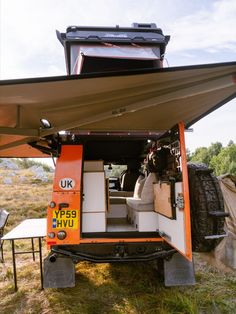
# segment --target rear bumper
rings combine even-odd
[[[138,262],[149,261],[154,260],[160,258],[165,259],[170,257],[177,251],[165,243],[149,243],[145,242],[143,243],[112,243],[106,244],[102,243],[84,244],[77,245],[55,246],[51,247],[51,254],[55,258],[59,255],[70,257],[75,264],[81,261],[88,261],[97,263],[116,262]]]

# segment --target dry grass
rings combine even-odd
[[[215,313],[235,313],[236,303],[236,272],[227,272],[210,265],[206,257],[199,254],[195,255],[195,262],[197,283],[195,287],[165,288],[160,278],[150,263],[114,264],[95,264],[84,262],[76,265],[76,287],[65,289],[49,289],[41,291],[38,259],[33,263],[31,255],[17,255],[18,282],[19,290],[15,294],[14,289],[10,245],[7,241],[4,245],[5,257],[5,263],[0,265],[0,314],[8,314],[15,313],[20,314],[31,313],[50,314],[59,313],[103,314],[108,313],[135,314],[202,313]],[[8,230],[26,218],[45,217],[45,209],[51,195],[52,184],[35,184],[30,173],[19,171],[15,177],[13,185],[3,185],[0,177],[1,196],[0,197],[1,207],[5,207],[11,214],[8,226]],[[17,249],[25,249],[30,248],[30,241],[17,241]],[[21,183],[20,176],[24,175],[27,179]],[[1,170],[1,177],[8,175]],[[44,246],[44,256],[47,252]]]
[[[21,221],[29,217],[36,218],[45,217],[46,213],[46,207],[51,197],[52,191],[52,180],[53,174],[49,173],[48,175],[49,179],[49,183],[39,183],[37,179],[34,179],[34,174],[29,170],[20,170],[14,171],[15,176],[9,176],[13,172],[10,170],[0,170],[0,204],[1,208],[7,209],[10,213],[7,229],[10,229]],[[4,178],[11,178],[13,184],[4,184]]]

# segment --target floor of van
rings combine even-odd
[[[107,221],[107,232],[122,232],[137,231],[137,230],[134,225],[130,224],[127,220],[126,218],[108,218]]]
[[[140,232],[136,230],[132,231],[123,231],[103,232],[96,232],[82,233],[81,235],[82,239],[97,239],[102,238],[123,239],[127,239],[132,238],[130,239],[147,238],[160,238],[160,236],[158,232]]]
[[[105,232],[89,232],[83,233],[82,231],[82,238],[91,238],[89,239],[96,238],[127,238],[160,238],[160,236],[158,232],[149,231],[141,232],[137,230],[134,226],[127,221],[127,218],[107,218],[107,227]]]

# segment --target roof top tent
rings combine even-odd
[[[91,73],[106,72],[128,70],[144,68],[153,69],[162,67],[162,62],[170,36],[164,36],[162,30],[153,23],[147,24],[133,23],[132,27],[126,28],[117,26],[115,27],[91,27],[71,26],[67,28],[66,33],[61,33],[57,30],[57,37],[64,47],[66,60],[67,72],[70,75],[76,74]]]

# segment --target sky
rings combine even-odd
[[[162,29],[165,35],[170,35],[171,39],[167,47],[165,64],[169,66],[178,66],[211,63],[232,61],[236,61],[236,0],[167,0],[163,1],[155,0],[39,0],[0,0],[0,79],[9,79],[33,77],[62,75],[66,74],[63,48],[56,37],[55,29],[64,32],[69,25],[92,26],[131,26],[132,22],[149,23],[154,22]],[[236,141],[236,100],[233,100],[216,111],[193,125],[193,132],[186,134],[186,145],[192,151],[201,146],[208,146],[212,143],[219,141],[225,146],[231,140]]]

